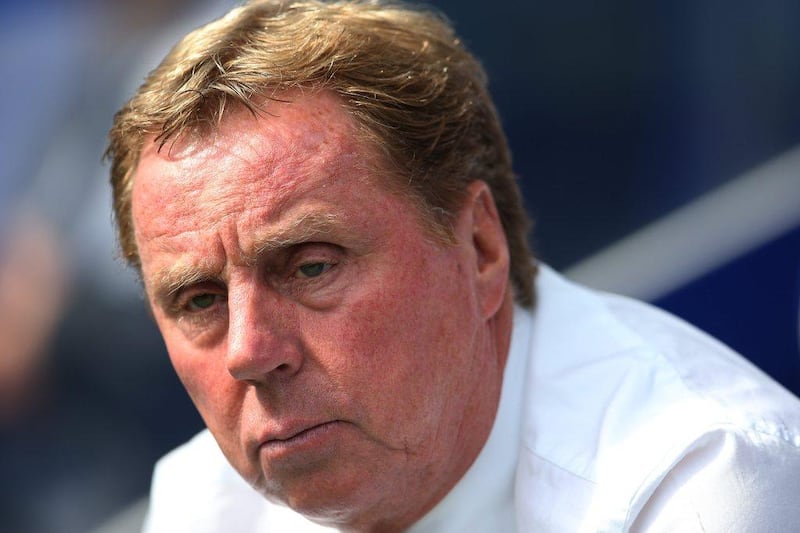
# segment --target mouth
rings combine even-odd
[[[275,458],[290,453],[295,453],[304,450],[310,451],[314,449],[323,447],[334,440],[334,434],[341,429],[343,422],[336,420],[287,430],[279,435],[267,439],[261,445],[261,452]]]

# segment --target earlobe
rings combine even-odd
[[[477,292],[485,318],[490,318],[496,314],[508,296],[510,259],[506,236],[491,191],[485,182],[475,181],[468,188],[467,206],[471,206],[472,224],[472,245],[475,251]]]

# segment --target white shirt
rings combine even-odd
[[[484,532],[676,532],[800,532],[800,402],[741,357],[684,322],[642,303],[577,287],[543,266],[537,281],[538,302],[534,313],[516,307],[512,342],[497,419],[486,445],[468,472],[445,499],[409,530],[413,533],[469,531]],[[327,531],[286,508],[267,502],[248,486],[227,463],[209,433],[205,431],[161,460],[155,470],[146,532],[302,532]]]

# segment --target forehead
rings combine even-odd
[[[297,92],[285,95],[284,101],[264,101],[256,115],[240,106],[226,110],[226,116],[218,127],[208,132],[186,134],[162,144],[150,136],[144,144],[134,176],[134,201],[147,197],[147,191],[157,184],[165,193],[168,188],[178,192],[185,189],[197,189],[209,183],[214,177],[247,174],[280,173],[284,168],[291,167],[293,173],[265,184],[262,179],[258,186],[272,185],[277,189],[301,182],[305,174],[327,169],[332,170],[367,151],[366,144],[355,137],[356,129],[336,96],[326,93],[307,95]],[[258,180],[251,178],[250,182],[254,187]],[[246,185],[246,180],[236,185]]]
[[[133,181],[132,212],[137,242],[150,236],[148,230],[157,226],[160,218],[171,216],[182,210],[184,215],[197,206],[203,206],[202,216],[207,220],[223,220],[234,204],[241,211],[258,204],[259,208],[269,205],[277,209],[289,198],[314,187],[326,187],[340,180],[356,181],[379,178],[382,183],[387,183],[385,167],[377,153],[363,138],[336,96],[325,92],[310,94],[296,92],[280,96],[282,101],[265,101],[256,115],[241,107],[228,110],[225,118],[216,130],[199,135],[188,134],[176,141],[169,141],[162,146],[152,138],[145,143]]]

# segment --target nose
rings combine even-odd
[[[282,303],[275,297],[270,297],[267,292],[256,286],[244,288],[233,293],[229,288],[228,307],[229,314],[226,363],[228,371],[236,380],[254,383],[264,383],[278,379],[286,379],[296,374],[303,365],[303,348],[297,325],[286,308],[288,304]]]

